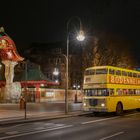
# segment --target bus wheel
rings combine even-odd
[[[123,107],[121,103],[118,103],[116,107],[116,115],[121,116],[123,113]]]
[[[140,112],[140,108],[135,109]]]

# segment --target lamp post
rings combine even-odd
[[[28,76],[27,73],[28,75],[27,70],[27,61],[25,61],[25,79],[26,85],[25,94],[25,98],[24,96],[25,100],[24,106],[25,104],[24,108],[25,112],[25,119],[27,119],[27,89],[28,85],[27,82],[28,78],[27,80]]]
[[[74,98],[75,96],[74,101],[76,104],[78,102],[78,98],[77,95],[78,97],[77,92],[79,88],[80,90],[80,85],[76,83],[76,84],[73,85],[73,87],[76,91]]]
[[[59,72],[58,68],[54,68],[53,75],[55,76],[54,79],[57,84],[59,82],[58,78]]]
[[[69,25],[72,20],[73,19],[77,19],[79,22],[80,28],[79,26],[79,31],[76,38],[78,41],[83,41],[85,38],[84,33],[82,29],[81,19],[78,17],[73,17],[69,19],[67,23],[67,46],[66,61],[66,82],[65,97],[65,114],[68,114],[68,95],[69,81],[69,44],[70,36],[69,29]]]

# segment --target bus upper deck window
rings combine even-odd
[[[137,73],[133,73],[133,77],[137,77]]]
[[[95,74],[95,70],[86,70],[85,73],[85,75],[94,75]]]
[[[115,73],[114,69],[109,69],[109,74],[114,74]]]
[[[127,72],[123,71],[122,72],[122,76],[127,76],[128,75]]]
[[[130,77],[132,77],[132,72],[129,72],[128,75]]]
[[[94,75],[95,74],[95,70],[90,70],[90,75]]]
[[[107,69],[96,69],[96,74],[107,74],[108,70],[107,72]]]
[[[87,75],[89,75],[89,70],[86,70],[84,74]]]
[[[138,78],[140,78],[140,74],[138,74]]]
[[[121,71],[120,70],[116,70],[116,75],[121,75]]]

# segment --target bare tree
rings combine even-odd
[[[108,65],[128,68],[132,67],[133,63],[133,60],[131,56],[128,48],[123,46],[124,43],[118,41],[118,42],[113,41],[110,39],[104,38],[97,39],[99,38],[95,37],[94,38],[91,43],[87,46],[83,52],[83,69],[88,68],[86,67],[97,66]]]

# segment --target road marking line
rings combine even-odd
[[[10,127],[0,128],[0,133],[5,132],[6,129],[7,131],[11,129],[11,128],[20,127],[18,126],[23,126],[25,124],[17,124],[19,125],[15,125]]]
[[[41,130],[30,132],[19,134],[14,135],[10,136],[1,137],[0,140],[5,140],[5,139],[18,137],[30,135],[39,133],[46,132],[50,131],[57,130],[65,128],[69,128],[73,126],[74,125],[66,125],[68,126],[58,127],[44,130]]]
[[[54,124],[57,126],[64,126],[66,124]]]
[[[45,123],[44,125],[48,126],[53,125],[55,124],[53,123]]]
[[[42,130],[46,128],[43,127],[38,127],[33,129],[37,130]]]
[[[86,122],[82,122],[81,124],[86,124],[98,122],[109,120],[115,119],[120,117],[118,116],[116,117],[108,118],[95,120]]]
[[[4,133],[10,135],[18,134],[20,132],[16,131],[11,131],[9,132]]]
[[[116,136],[123,134],[125,132],[120,132],[116,133],[112,135],[99,139],[100,140],[105,140],[113,137]]]
[[[133,116],[139,114],[140,114],[140,113],[135,113],[126,115],[124,116]]]

